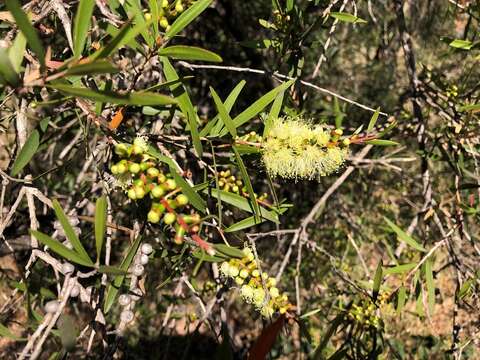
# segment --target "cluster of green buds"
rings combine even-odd
[[[456,98],[458,95],[458,87],[455,85],[450,85],[446,90],[446,95],[450,98]]]
[[[261,272],[258,268],[253,252],[248,246],[243,249],[244,257],[240,259],[238,258],[233,258],[221,264],[220,271],[224,277],[233,279],[236,284],[240,287],[240,293],[243,300],[250,304],[254,305],[256,309],[260,312],[262,316],[269,318],[273,316],[276,312],[283,314],[287,312],[292,306],[289,302],[286,293],[281,294],[279,290],[276,286],[276,282],[275,278],[271,277],[265,272]]]
[[[172,1],[166,0],[159,0],[158,3],[160,4],[159,13],[159,24],[165,31],[169,31],[170,25],[173,21],[177,17],[195,2],[192,0],[176,0]]]
[[[261,143],[262,141],[262,136],[258,134],[254,131],[252,131],[242,136],[237,138],[237,139],[245,142],[254,143]]]
[[[286,14],[282,14],[279,10],[275,10],[273,13],[273,23],[277,29],[285,31],[291,18],[290,19],[290,15]]]
[[[294,118],[278,118],[273,121],[262,143],[262,156],[263,162],[269,174],[273,177],[277,176],[294,179],[312,179],[328,175],[337,171],[344,163],[349,153],[349,146],[351,142],[348,137],[342,137],[343,133],[341,129],[330,130],[321,125],[313,125],[300,117]]]
[[[242,196],[247,197],[249,196],[247,189],[244,185],[242,180],[233,175],[229,169],[224,171],[220,171],[218,175],[219,175],[219,179],[218,184],[220,189],[224,191],[229,192],[235,193]],[[255,196],[258,201],[263,201],[267,199],[268,195],[267,193],[263,193],[260,197],[255,194]]]
[[[145,140],[141,137],[137,137],[132,144],[120,143],[115,146],[115,153],[121,158],[118,162],[111,166],[111,171],[113,175],[117,176],[118,181],[124,188],[128,197],[132,200],[141,200],[148,196],[151,200],[151,208],[147,215],[147,220],[155,224],[161,221],[166,225],[172,226],[175,230],[176,234],[174,239],[175,243],[179,244],[183,243],[186,232],[190,232],[195,233],[199,231],[199,224],[201,219],[199,213],[192,213],[189,204],[189,199],[186,195],[182,193],[175,180],[171,177],[169,173],[165,173],[158,167],[158,161],[147,153],[148,146]]]
[[[370,298],[367,299],[363,300],[358,304],[353,304],[348,313],[348,316],[353,320],[359,324],[365,327],[370,327],[379,328],[381,324],[381,318],[376,314],[377,308]],[[383,298],[379,298],[379,301],[382,305],[388,296]]]

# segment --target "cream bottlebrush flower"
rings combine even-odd
[[[312,179],[328,175],[336,171],[341,167],[348,155],[348,147],[343,144],[332,141],[329,130],[320,125],[313,125],[298,116],[297,118],[279,118],[274,120],[266,136],[262,145],[263,149],[263,161],[269,174],[273,176],[296,179],[301,178]]]

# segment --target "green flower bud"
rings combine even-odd
[[[235,279],[235,283],[238,285],[242,285],[244,282],[244,278],[240,277],[236,277]]]
[[[253,272],[251,273],[254,278],[258,278],[260,276],[260,272],[259,271],[255,269],[256,270],[251,271]]]
[[[272,298],[277,298],[279,295],[279,290],[275,287],[271,287],[269,290],[269,292]]]
[[[177,185],[175,181],[176,180],[171,179],[167,179],[164,184],[165,188],[170,191],[176,189]]]
[[[165,191],[162,186],[156,185],[151,191],[152,196],[155,198],[159,198],[165,195]]]
[[[174,200],[170,199],[168,199],[167,202],[169,206],[173,209],[176,209],[178,207],[176,202]]]
[[[116,173],[120,174],[124,174],[127,170],[127,166],[123,163],[118,163],[117,166],[117,170],[118,172]]]
[[[185,195],[183,194],[181,194],[177,196],[175,200],[176,200],[176,203],[180,206],[184,206],[188,204],[189,202],[189,198]]]
[[[175,9],[178,13],[180,13],[184,11],[184,8],[182,3],[180,2],[182,1],[178,1],[176,4]]]
[[[140,165],[136,163],[132,163],[132,165],[131,163],[128,169],[131,173],[136,174],[141,171]]]
[[[185,229],[179,225],[178,224],[175,228],[176,230],[176,234],[174,238],[174,242],[178,245],[182,244],[184,241]]]
[[[155,178],[159,176],[160,172],[157,168],[151,167],[147,169],[147,175],[152,178]]]
[[[168,20],[164,17],[162,17],[159,22],[159,24],[162,28],[167,29],[169,25],[169,24]]]
[[[245,279],[246,278],[249,276],[249,272],[245,269],[242,269],[239,274],[241,278]]]
[[[136,186],[144,186],[144,184],[143,180],[139,179],[137,179],[132,183]]]
[[[147,218],[149,222],[154,223],[158,223],[160,220],[160,214],[153,210],[150,210],[147,215]]]
[[[120,144],[116,144],[114,150],[115,154],[116,154],[119,156],[123,156],[127,155],[129,147],[127,144],[123,143],[118,143]]]
[[[114,175],[118,174],[118,166],[114,164],[115,165],[112,165],[110,169],[112,174]]]
[[[137,199],[142,199],[145,195],[145,188],[142,186],[135,186],[134,188],[135,194]]]
[[[141,146],[134,144],[133,144],[131,148],[131,150],[132,154],[136,155],[140,155],[144,152]]]
[[[150,168],[151,164],[146,162],[142,162],[140,165],[140,167],[141,171],[145,171],[144,172],[148,169]]]
[[[236,185],[235,184],[232,188],[232,191],[236,193],[239,191],[239,187]]]
[[[166,213],[163,218],[164,223],[167,225],[173,224],[174,223],[176,219],[176,215],[172,213]]]
[[[135,200],[136,200],[136,193],[134,188],[132,188],[128,190],[127,195],[130,199]]]
[[[162,214],[164,213],[166,209],[165,209],[164,205],[163,205],[159,203],[153,203],[151,209],[155,211],[160,214]]]
[[[170,5],[169,4],[168,0],[163,0],[162,3],[162,8],[166,8]]]
[[[158,176],[158,183],[160,184],[164,183],[167,179],[165,175],[162,173],[161,172]]]

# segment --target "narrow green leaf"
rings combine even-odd
[[[247,189],[249,196],[249,200],[253,208],[252,209],[257,221],[261,220],[260,219],[260,209],[257,201],[255,195],[248,173],[241,157],[238,151],[235,146],[232,146],[236,159],[239,170],[243,181]]]
[[[378,119],[380,111],[380,108],[377,108],[375,112],[372,116],[369,122],[367,129],[367,133],[372,131],[375,126],[376,123]]]
[[[459,107],[459,111],[475,111],[480,110],[480,103],[476,103],[478,104],[472,104],[466,105]]]
[[[221,254],[230,258],[238,258],[240,259],[245,257],[245,255],[243,251],[235,247],[229,246],[225,244],[214,244],[214,249]]]
[[[383,277],[383,270],[382,272],[383,263],[381,259],[379,263],[378,263],[374,277],[373,286],[372,297],[375,302],[377,298],[379,293],[381,284]]]
[[[299,318],[301,319],[305,319],[314,315],[323,310],[320,308],[317,309],[313,310],[301,315]]]
[[[459,39],[455,39],[449,43],[449,46],[455,48],[465,50],[470,50],[473,46],[474,45],[471,41]]]
[[[160,49],[157,53],[161,56],[165,56],[174,59],[196,61],[216,62],[218,63],[223,61],[220,56],[213,52],[199,47],[179,45],[175,45]]]
[[[396,309],[397,313],[401,313],[402,310],[406,302],[406,288],[402,286],[399,289],[397,297],[397,307]]]
[[[241,80],[235,87],[231,92],[227,98],[224,103],[226,109],[229,114],[239,95],[246,83],[246,81],[245,80]],[[204,136],[208,134],[211,136],[218,136],[218,135],[222,129],[223,125],[223,121],[218,121],[211,131],[204,133],[202,130],[201,136]],[[215,120],[219,118],[218,114],[213,120]]]
[[[147,27],[149,23],[145,23],[137,24],[132,27],[131,24],[131,20],[124,24],[120,30],[110,41],[106,46],[98,50],[89,57],[90,61],[97,59],[105,58],[111,55],[113,52],[131,42],[140,33]]]
[[[21,69],[21,64],[24,58],[26,47],[27,42],[26,38],[22,32],[18,32],[18,33],[12,45],[8,50],[10,61],[16,73],[19,73]]]
[[[73,33],[74,41],[74,54],[76,58],[80,57],[84,49],[87,38],[87,35],[90,28],[91,19],[95,5],[95,0],[80,0],[77,10],[74,23],[74,29]]]
[[[403,264],[391,267],[384,267],[383,269],[383,273],[386,275],[401,274],[409,271],[413,269],[418,264],[414,263],[406,263],[408,264]]]
[[[371,140],[364,142],[367,144],[379,146],[395,146],[400,144],[398,143],[393,141],[380,139],[374,139],[376,140]]]
[[[284,91],[277,93],[277,95],[273,103],[269,114],[265,122],[264,130],[263,132],[263,136],[266,136],[274,120],[278,118],[283,104],[284,95]]]
[[[94,62],[75,65],[67,69],[66,74],[67,76],[74,75],[91,75],[98,74],[115,73],[119,72],[119,69],[112,65],[109,61],[105,60],[99,60]]]
[[[274,100],[279,92],[284,91],[293,84],[295,80],[290,80],[290,81],[283,83],[260,98],[233,119],[234,123],[237,128],[247,122],[251,119],[257,115],[269,104]],[[226,133],[226,129],[220,133],[220,136],[224,136]]]
[[[234,138],[237,136],[236,127],[228,112],[220,98],[216,92],[212,87],[210,87],[210,91],[214,100],[216,106],[219,113],[220,118],[223,122],[228,130]]]
[[[36,129],[32,131],[32,132],[22,148],[16,158],[12,167],[11,174],[12,176],[16,176],[30,161],[34,155],[37,151],[40,143],[40,132]]]
[[[73,228],[69,222],[68,219],[63,211],[61,206],[55,198],[52,203],[56,216],[61,224],[67,238],[77,253],[86,261],[90,263],[93,263],[90,257],[85,249],[81,243],[78,237]]]
[[[259,224],[265,222],[265,220],[256,220],[256,216],[251,216],[237,222],[233,224],[223,231],[227,232],[233,232],[242,230]]]
[[[31,234],[36,238],[42,243],[47,246],[53,251],[62,257],[72,262],[85,266],[90,267],[94,266],[93,262],[87,260],[75,251],[68,248],[59,242],[47,235],[38,231],[31,230]]]
[[[126,0],[122,2],[123,9],[124,8],[126,13],[133,14],[135,23],[141,26],[141,30],[140,33],[147,44],[149,48],[153,48],[154,40],[151,35],[147,30],[147,21],[146,21],[142,10],[144,6],[140,2],[140,0]],[[148,24],[151,22],[149,20]]]
[[[166,105],[175,104],[176,100],[168,96],[156,93],[143,91],[137,92],[131,92],[127,94],[120,94],[109,91],[96,90],[80,87],[76,87],[69,85],[58,84],[54,85],[48,86],[66,94],[78,97],[90,99],[107,103],[120,104],[125,105],[144,106],[148,105],[152,106],[159,105]]]
[[[42,69],[46,68],[45,67],[45,51],[42,45],[39,37],[37,33],[26,14],[23,11],[20,2],[17,0],[5,0],[6,7],[10,12],[15,20],[16,24],[25,36],[29,45],[33,51],[37,56]]]
[[[389,226],[396,234],[399,240],[404,242],[413,248],[420,251],[424,252],[426,251],[424,247],[423,247],[419,244],[409,235],[401,229],[390,220],[388,218],[384,217],[385,220]]]
[[[174,168],[170,168],[170,171],[174,178],[177,185],[181,188],[183,193],[189,198],[190,202],[195,208],[205,214],[206,208],[206,203],[201,197],[188,183],[182,176],[180,176]]]
[[[16,71],[13,65],[10,60],[9,54],[6,48],[0,46],[0,74],[6,81],[6,82],[15,87],[19,85],[20,80]]]
[[[429,258],[424,263],[426,286],[427,292],[427,296],[429,313],[430,317],[434,312],[435,298],[435,288],[433,276],[432,265],[432,260],[433,259]]]
[[[115,300],[122,285],[126,275],[117,275],[113,281],[108,287],[105,298],[104,305],[104,313],[108,313]],[[141,241],[140,235],[129,248],[127,254],[123,260],[119,268],[121,270],[127,272],[133,259],[137,252]]]
[[[177,84],[170,86],[170,89],[178,101],[178,104],[189,125],[191,135],[193,144],[198,156],[202,157],[203,149],[198,132],[197,115],[186,89],[182,84]],[[168,82],[180,79],[174,68],[166,57],[161,57],[163,64],[163,71]],[[192,8],[198,4],[197,2]]]
[[[200,260],[208,262],[222,262],[229,259],[230,258],[226,256],[221,253],[217,253],[216,255],[209,255],[202,249],[198,248],[192,252],[192,256]]]
[[[96,243],[97,263],[99,262],[104,241],[105,234],[106,230],[107,210],[107,205],[106,196],[101,196],[103,197],[98,198],[96,202],[95,215],[95,239]]]
[[[367,21],[363,19],[348,13],[344,12],[330,12],[330,16],[340,21],[350,23],[367,23]]]
[[[242,210],[252,213],[252,209],[249,201],[243,197],[234,193],[224,191],[215,189],[211,189],[211,193],[213,197],[218,198],[220,195],[221,200]],[[260,206],[261,217],[273,222],[279,223],[278,215]],[[203,192],[208,194],[208,189]]]
[[[159,34],[159,8],[157,0],[149,0],[149,9],[151,13],[153,26],[154,34],[155,38],[158,38]]]
[[[323,356],[323,352],[324,350],[327,346],[330,339],[335,333],[337,329],[343,322],[346,312],[342,311],[335,318],[331,323],[329,327],[326,331],[321,340],[318,347],[316,348],[312,358],[315,360],[322,360],[326,357]]]
[[[112,275],[127,275],[128,273],[129,272],[118,267],[112,266],[100,265],[98,268],[98,272],[107,274]]]
[[[211,4],[212,0],[200,0],[195,3],[178,17],[174,22],[166,33],[166,37],[172,38],[181,31],[187,26],[205,10]]]

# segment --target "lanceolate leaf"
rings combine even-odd
[[[87,260],[75,251],[68,248],[59,242],[47,235],[38,231],[31,230],[32,235],[36,238],[42,243],[47,246],[53,251],[67,260],[84,266],[92,267],[94,266],[93,262]]]
[[[210,86],[210,91],[214,100],[216,106],[219,113],[220,118],[223,122],[230,133],[231,133],[232,137],[236,137],[237,136],[236,127],[231,118],[228,111],[218,95],[215,90],[211,87]]]
[[[407,272],[413,269],[418,264],[414,263],[406,263],[408,264],[403,264],[391,267],[385,267],[383,268],[383,272],[385,275],[400,274]]]
[[[274,120],[278,118],[282,107],[284,96],[284,91],[278,93],[273,103],[269,114],[266,120],[264,128],[263,135],[264,137],[268,132],[270,127]]]
[[[39,37],[36,31],[27,16],[23,11],[20,2],[17,0],[5,0],[5,3],[8,9],[14,18],[16,24],[25,36],[29,45],[33,51],[37,55],[39,62],[43,70],[45,67],[45,51],[42,45]]]
[[[175,45],[160,49],[158,53],[159,55],[164,56],[175,59],[194,61],[219,62],[222,62],[222,58],[214,52],[202,48],[191,46]]]
[[[19,84],[20,80],[16,71],[12,63],[11,63],[9,55],[7,49],[3,47],[0,47],[0,75],[11,85],[15,87]]]
[[[284,91],[293,84],[295,80],[291,80],[284,83],[264,95],[256,101],[241,113],[232,120],[237,128],[247,122],[251,119],[256,116],[269,104],[273,101],[279,92]],[[220,136],[224,136],[226,133],[226,129],[220,133]]]
[[[106,196],[101,196],[103,197],[98,198],[96,202],[95,215],[95,237],[96,243],[97,263],[100,259],[101,251],[103,246],[106,229],[107,211],[107,205]]]
[[[86,261],[90,263],[93,263],[85,249],[81,243],[78,237],[73,228],[69,222],[68,219],[63,211],[61,206],[55,198],[52,202],[53,206],[56,216],[61,224],[67,238],[77,253]]]
[[[104,312],[107,313],[110,309],[114,302],[122,285],[126,275],[118,275],[109,286],[105,297],[104,308]],[[119,268],[122,271],[127,271],[139,247],[141,240],[140,235],[130,247],[128,251]]]
[[[170,168],[171,172],[177,184],[182,190],[183,193],[189,198],[190,202],[195,208],[203,213],[206,211],[206,206],[205,202],[195,190],[189,185],[187,181],[176,172],[174,168]]]
[[[383,265],[381,260],[380,260],[375,273],[373,285],[373,298],[375,302],[378,296],[382,280],[383,279],[382,266]]]
[[[234,206],[245,211],[252,213],[252,209],[250,204],[248,200],[241,196],[233,193],[215,189],[211,189],[212,196],[216,198],[220,197],[222,201]],[[260,206],[260,212],[262,217],[270,221],[277,223],[279,222],[277,214],[267,210]],[[204,190],[205,193],[208,193],[208,190]]]
[[[76,87],[70,85],[58,84],[48,86],[68,95],[72,95],[77,97],[90,99],[107,103],[120,104],[125,105],[144,106],[148,105],[152,106],[157,105],[168,105],[175,104],[176,100],[170,97],[156,93],[150,92],[131,92],[125,95],[116,93],[109,91],[94,90],[81,87]]]
[[[226,229],[225,228],[225,232],[233,232],[242,230],[256,225],[265,222],[265,220],[259,220],[257,221],[255,216],[250,216],[233,224]]]
[[[80,57],[83,51],[87,39],[87,35],[90,28],[91,19],[95,5],[95,0],[80,0],[77,10],[75,18],[74,27],[74,54],[76,58]]]
[[[350,23],[367,23],[367,21],[351,14],[343,12],[330,12],[330,16],[340,21]]]
[[[234,247],[229,246],[225,244],[214,244],[214,249],[222,254],[231,258],[241,258],[245,257],[245,255],[242,250],[239,249]]]
[[[373,130],[373,128],[374,128],[379,116],[380,108],[377,108],[377,109],[373,115],[372,116],[369,123],[367,128],[367,132],[369,132]]]
[[[26,38],[22,32],[18,32],[18,33],[12,45],[8,50],[9,54],[10,61],[16,72],[20,72],[21,66],[22,60],[23,62],[27,42]]]
[[[185,88],[182,84],[176,84],[169,87],[178,101],[178,104],[183,114],[187,119],[192,137],[192,141],[196,152],[199,157],[202,157],[203,149],[198,132],[197,115],[189,96]],[[164,65],[163,71],[168,82],[169,81],[173,81],[179,79],[179,77],[176,72],[174,68],[166,57],[162,57],[163,67]]]
[[[11,174],[12,176],[16,176],[30,161],[38,149],[40,142],[40,132],[36,129],[32,131],[32,132],[22,148],[16,158],[14,163],[12,167]]]
[[[242,159],[238,151],[235,146],[232,146],[236,159],[238,167],[244,183],[247,189],[249,196],[249,200],[253,207],[253,212],[258,222],[260,219],[260,209],[256,199],[254,191],[249,176]]]
[[[376,140],[371,140],[364,142],[367,144],[379,146],[394,146],[399,145],[398,143],[393,141],[380,139],[374,139]]]
[[[435,288],[432,267],[432,258],[428,258],[424,264],[425,276],[427,295],[429,313],[430,317],[432,315],[434,311],[435,299]]]
[[[66,75],[91,75],[98,74],[115,73],[119,71],[119,69],[112,65],[109,61],[103,60],[99,60],[89,63],[81,64],[72,66],[66,71]]]
[[[181,31],[187,26],[205,10],[210,5],[213,0],[198,0],[197,2],[179,16],[174,22],[166,33],[167,37],[171,38],[177,34]]]
[[[424,252],[426,251],[424,247],[423,247],[419,244],[409,235],[401,229],[390,220],[388,218],[384,217],[385,220],[389,226],[396,234],[399,240],[404,242],[413,248],[420,251]]]

